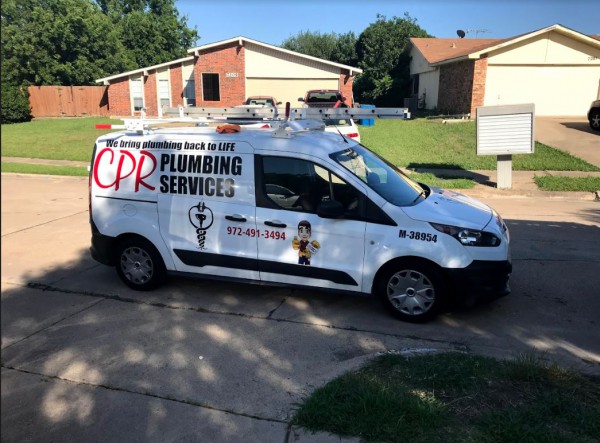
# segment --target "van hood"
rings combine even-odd
[[[402,208],[406,215],[415,220],[481,230],[488,224],[493,215],[492,209],[484,203],[467,196],[451,191],[432,187],[429,196],[424,200],[413,206]]]

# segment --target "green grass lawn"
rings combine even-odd
[[[386,442],[506,442],[600,442],[600,386],[599,382],[548,364],[532,356],[523,356],[513,361],[502,361],[486,357],[455,353],[404,356],[391,354],[379,357],[362,369],[339,377],[316,391],[301,404],[292,422],[313,431],[323,431],[345,436],[361,437],[361,441]]]
[[[29,174],[54,175],[71,176],[87,176],[89,175],[87,167],[57,166],[53,165],[44,165],[21,163],[1,162],[1,172]]]
[[[447,125],[438,120],[418,119],[408,121],[396,120],[376,120],[374,126],[360,126],[360,130],[362,143],[396,165],[409,168],[424,168],[482,170],[495,170],[497,166],[496,156],[477,156],[476,151],[475,121]],[[534,154],[513,155],[513,169],[534,171],[543,170],[566,171],[600,171],[600,168],[562,151],[536,142]]]
[[[362,143],[397,166],[413,169],[423,168],[477,170],[495,170],[497,166],[496,156],[477,156],[475,145],[475,122],[471,121],[449,125],[436,120],[422,118],[408,121],[398,120],[376,120],[374,126],[360,126]],[[87,175],[81,168],[65,166],[59,167],[10,163],[10,157],[22,157],[39,159],[89,161],[96,138],[110,131],[94,129],[97,123],[122,124],[121,120],[98,117],[90,118],[73,118],[43,119],[19,124],[1,125],[2,165],[2,172],[11,172],[65,175]],[[600,171],[599,168],[569,154],[536,142],[535,154],[513,155],[513,170],[590,171]],[[563,176],[536,181],[541,189],[566,191],[597,190],[598,178],[574,179]],[[457,189],[471,188],[476,184],[471,180],[463,178],[447,179],[441,176],[426,174],[413,174],[413,178],[429,185]]]
[[[95,140],[101,135],[112,131],[94,129],[95,125],[101,123],[122,124],[123,121],[100,117],[94,118],[63,118],[34,120],[30,122],[5,125],[1,125],[1,137],[2,157],[19,157],[58,160],[90,161]]]

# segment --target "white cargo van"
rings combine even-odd
[[[311,120],[299,120],[269,127],[233,126],[232,132],[211,126],[169,127],[115,132],[99,137],[94,148],[90,177],[90,220],[92,232],[91,254],[97,261],[115,267],[120,278],[132,289],[149,290],[161,284],[169,274],[379,295],[392,314],[405,321],[422,322],[431,319],[453,302],[470,303],[509,294],[508,281],[511,270],[508,227],[492,208],[469,197],[416,183],[388,162],[350,138],[326,132]]]

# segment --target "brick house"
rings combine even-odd
[[[144,107],[148,116],[157,116],[159,106],[175,107],[182,106],[229,107],[241,104],[248,96],[261,95],[272,96],[283,103],[289,102],[294,106],[298,104],[297,99],[310,89],[340,89],[350,106],[353,102],[352,84],[356,74],[361,73],[361,69],[332,62],[291,51],[240,36],[226,40],[189,49],[189,56],[161,64],[131,71],[96,80],[97,83],[108,85],[108,105],[110,114],[114,116],[137,116]]]
[[[413,96],[418,98],[421,107],[451,114],[470,114],[474,116],[476,107],[526,103],[535,103],[535,115],[558,116],[585,116],[592,100],[600,97],[600,35],[585,35],[557,24],[546,28],[506,39],[434,38],[412,38],[410,70],[413,88]]]

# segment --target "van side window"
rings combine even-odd
[[[262,174],[263,192],[269,201],[273,202],[277,207],[287,210],[311,213],[316,213],[319,204],[324,201],[331,200],[336,200],[340,202],[346,211],[346,218],[359,218],[359,204],[362,198],[362,194],[346,182],[326,169],[311,162],[295,158],[277,157],[262,157]]]

